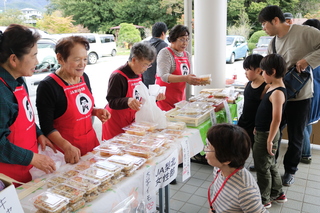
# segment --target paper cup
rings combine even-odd
[[[156,84],[152,84],[154,85],[149,85],[149,94],[153,96],[157,96],[159,93],[160,86]]]

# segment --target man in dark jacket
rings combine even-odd
[[[152,28],[152,37],[149,41],[153,47],[154,45],[155,49],[156,47],[157,55],[161,49],[168,46],[168,44],[164,41],[166,37],[167,27],[168,26],[164,23],[162,22],[158,22],[154,24]],[[155,79],[157,64],[156,59],[152,64],[152,66],[147,69],[148,70],[143,73],[143,82],[148,88],[150,84],[155,84]]]

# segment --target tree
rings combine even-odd
[[[10,9],[8,10],[7,10],[3,13],[0,14],[0,25],[3,26],[7,26],[14,23],[15,24],[27,25],[24,23],[25,19],[23,18],[23,14],[20,10]]]
[[[78,30],[78,28],[73,25],[74,20],[72,20],[72,16],[64,17],[61,16],[61,12],[57,11],[56,11],[49,15],[44,15],[43,19],[37,21],[36,26],[38,28],[52,34],[69,33],[77,32]]]
[[[124,46],[125,43],[127,43],[129,48],[135,43],[141,41],[140,33],[133,24],[123,23],[121,23],[120,26],[118,41],[119,42],[117,42],[119,46]]]
[[[175,10],[168,15],[167,11],[169,6],[160,4],[160,0],[92,0],[88,1],[80,0],[52,0],[51,4],[48,8],[58,8],[63,12],[64,16],[68,16],[73,15],[76,24],[81,24],[92,32],[110,32],[110,27],[116,26],[122,23],[131,23],[148,27],[152,25],[157,21],[163,21],[169,26],[173,26],[182,13],[179,13]]]

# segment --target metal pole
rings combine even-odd
[[[187,49],[187,50],[191,55],[192,53],[192,41],[193,36],[192,21],[192,0],[184,0],[184,25],[188,27],[189,31],[190,31],[189,42]],[[191,88],[192,90],[192,86],[188,84],[187,83],[186,90],[186,97],[187,101],[191,96],[192,94]],[[193,69],[192,69],[193,71],[195,70]]]

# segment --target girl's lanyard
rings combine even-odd
[[[225,179],[217,193],[215,195],[212,201],[211,200],[210,194],[210,189],[212,185],[216,180],[219,174],[220,170],[218,170],[215,178],[211,184],[210,185],[208,189],[208,200],[212,213],[213,213],[217,212],[213,209],[212,205],[215,201],[225,185],[229,178],[233,176],[236,172],[237,172],[242,168],[238,168],[234,171]]]

